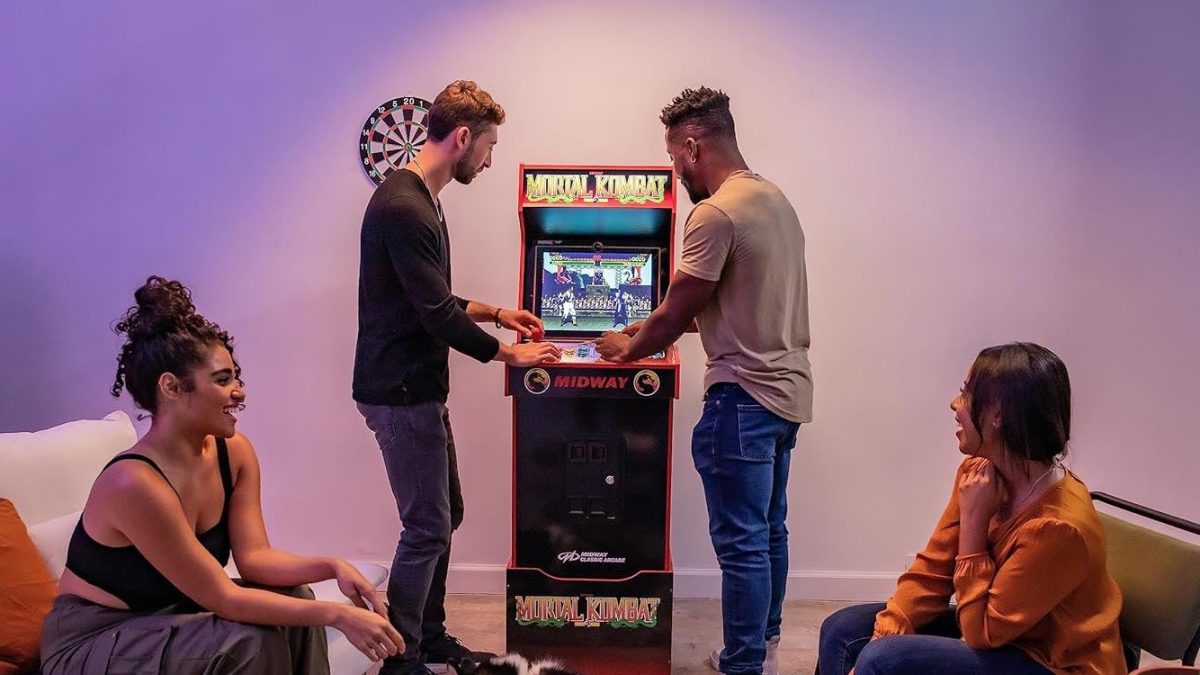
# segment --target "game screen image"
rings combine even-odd
[[[548,333],[596,333],[608,330],[620,330],[631,324],[647,318],[654,308],[654,252],[649,250],[554,250],[540,250],[542,274],[536,311]]]

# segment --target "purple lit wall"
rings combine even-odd
[[[1180,1],[1148,5],[1105,3],[1097,5],[1096,28],[1088,35],[1090,57],[1083,76],[1088,86],[1077,125],[1086,132],[1087,145],[1079,159],[1083,170],[1078,201],[1081,216],[1071,229],[1071,246],[1059,277],[1068,294],[1064,317],[1076,396],[1078,466],[1096,487],[1200,521],[1200,500],[1195,496],[1200,467],[1200,362],[1195,355],[1200,344],[1200,124],[1200,46],[1187,29],[1200,19],[1200,6]]]
[[[817,421],[802,430],[791,475],[792,593],[807,597],[876,597],[887,592],[906,555],[922,545],[949,492],[956,455],[948,402],[979,347],[1012,339],[1036,340],[1058,351],[1071,369],[1077,395],[1073,464],[1090,485],[1198,520],[1197,381],[1200,179],[1200,49],[1191,35],[1200,7],[1190,3],[981,2],[845,3],[559,3],[535,2],[346,3],[311,9],[292,3],[207,3],[202,6],[48,3],[0,9],[0,229],[0,431],[38,428],[131,405],[108,397],[119,342],[108,328],[149,273],[178,277],[192,288],[200,310],[234,333],[251,398],[241,424],[261,454],[267,523],[277,546],[387,560],[399,529],[378,452],[348,396],[355,333],[358,226],[371,189],[357,162],[356,135],[372,106],[397,95],[432,97],[451,78],[470,77],[492,92],[508,111],[494,165],[468,188],[453,186],[443,193],[454,240],[456,292],[510,306],[516,295],[515,167],[524,162],[666,163],[657,111],[681,88],[703,83],[729,91],[749,164],[791,195],[808,233]],[[501,368],[455,357],[451,404],[467,496],[467,519],[456,540],[454,590],[497,589],[508,552],[510,402],[502,396]],[[683,339],[684,389],[676,414],[674,549],[680,594],[715,594],[715,567],[688,444],[699,407],[703,354],[694,336]]]

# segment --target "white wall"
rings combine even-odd
[[[1065,352],[1078,394],[1076,400],[1078,465],[1094,487],[1200,522],[1200,498],[1195,491],[1200,470],[1199,363],[1195,357],[1200,338],[1200,117],[1200,45],[1189,30],[1200,16],[1200,8],[1193,3],[1170,2],[1145,5],[1114,3],[1100,5],[1098,28],[1089,37],[1088,89],[1079,122],[1089,140],[1080,161],[1085,170],[1079,207],[1084,218],[1076,221],[1061,283],[1069,294],[1064,317],[1069,324]]]
[[[0,429],[33,428],[129,405],[107,397],[118,343],[107,329],[148,273],[177,276],[193,289],[201,310],[235,334],[251,397],[242,424],[262,455],[267,523],[278,546],[387,560],[399,528],[377,450],[348,397],[356,322],[357,228],[371,188],[357,164],[356,136],[370,108],[395,95],[433,96],[451,78],[473,77],[509,111],[493,167],[468,188],[453,186],[443,193],[453,236],[457,293],[510,305],[517,294],[515,185],[518,162],[666,163],[657,111],[685,86],[708,84],[731,93],[744,155],[791,196],[808,233],[817,421],[802,430],[791,485],[793,594],[811,598],[884,596],[907,554],[921,547],[948,494],[956,454],[948,402],[978,348],[1011,339],[1036,340],[1060,352],[1071,369],[1077,390],[1074,461],[1091,485],[1200,520],[1195,485],[1196,319],[1196,50],[1187,32],[1200,11],[1184,3],[1119,6],[1074,2],[760,3],[620,3],[511,2],[435,4],[343,3],[316,9],[240,5],[5,8],[0,33],[5,65],[0,164],[0,314],[3,318]],[[455,590],[497,588],[508,551],[510,402],[502,396],[501,368],[454,357],[452,401],[468,515],[455,543]],[[683,339],[684,386],[677,410],[673,544],[681,594],[716,594],[701,491],[688,455],[690,429],[698,416],[703,356],[694,336]]]

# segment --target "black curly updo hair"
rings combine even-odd
[[[159,276],[150,276],[134,295],[137,304],[127,310],[114,327],[114,332],[127,338],[117,358],[118,366],[111,394],[118,398],[123,387],[129,392],[137,406],[151,413],[155,413],[157,384],[162,373],[170,372],[181,380],[186,392],[194,388],[194,382],[187,376],[190,370],[206,361],[209,347],[224,346],[233,357],[232,337],[213,322],[209,321],[196,312],[189,289],[178,281],[165,279]],[[240,367],[234,358],[234,377],[242,384]]]

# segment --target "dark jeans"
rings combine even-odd
[[[406,653],[386,659],[385,665],[396,666],[409,663],[420,658],[421,645],[444,635],[446,580],[451,547],[451,534],[463,521],[463,503],[454,443],[447,407],[439,402],[427,402],[405,406],[378,406],[359,403],[358,408],[379,444],[402,526],[388,582],[389,618],[406,642]]]
[[[721,672],[731,675],[760,675],[766,654],[766,641],[780,633],[782,610],[788,567],[787,499],[786,491],[791,453],[800,424],[779,417],[762,406],[739,385],[722,383],[712,386],[705,395],[703,413],[693,432],[692,449],[694,462],[704,488],[709,517],[710,534],[722,574],[722,606],[724,647],[720,659]]]
[[[825,619],[820,631],[817,675],[845,675],[853,668],[857,675],[923,675],[927,673],[974,675],[1047,675],[1051,672],[1016,647],[1008,646],[993,650],[976,650],[969,647],[962,640],[953,609],[949,610],[919,629],[919,634],[892,636],[871,640],[876,615],[886,607],[883,602],[846,607]]]

